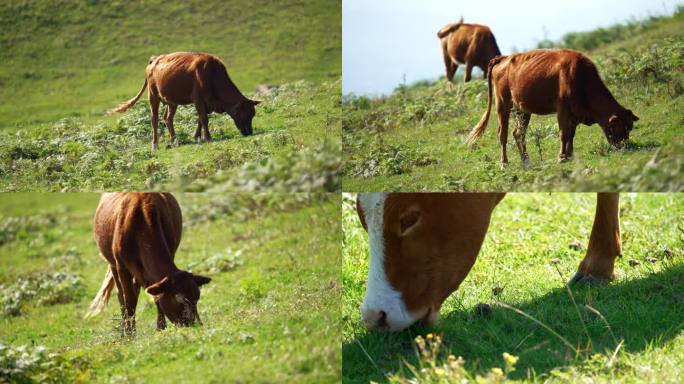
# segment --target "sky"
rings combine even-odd
[[[440,45],[436,33],[442,26],[457,21],[462,15],[465,21],[488,25],[492,30],[503,54],[531,49],[542,39],[558,40],[567,32],[586,31],[652,15],[672,14],[678,4],[684,4],[682,0],[486,0],[343,0],[343,94],[353,93],[357,95],[376,96],[390,93],[397,85],[425,79],[434,79],[445,74]],[[483,73],[476,69],[472,74],[480,78]]]

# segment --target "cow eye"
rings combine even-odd
[[[400,236],[404,236],[419,222],[421,215],[419,211],[410,211],[404,214],[400,218]]]

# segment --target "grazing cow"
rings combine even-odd
[[[357,196],[357,212],[363,226],[368,233],[370,256],[367,288],[361,308],[363,320],[368,328],[394,331],[403,330],[419,320],[433,324],[438,320],[441,306],[448,296],[457,289],[469,272],[476,259],[487,232],[493,210],[504,197],[504,193],[444,193],[440,194],[422,193],[362,193]],[[618,194],[606,194],[598,193],[595,218],[587,252],[571,282],[590,283],[614,280],[614,259],[621,254]]]
[[[261,102],[247,99],[231,80],[224,65],[218,57],[204,53],[177,52],[169,54],[151,57],[146,68],[146,79],[140,92],[133,98],[108,112],[123,112],[131,108],[142,95],[146,88],[149,88],[149,100],[152,116],[151,121],[153,132],[152,144],[154,149],[158,148],[158,114],[160,101],[167,105],[164,117],[172,142],[176,143],[173,120],[178,105],[194,104],[198,114],[198,124],[194,136],[197,143],[201,142],[201,129],[204,133],[204,137],[207,142],[212,141],[208,129],[208,112],[229,113],[243,136],[252,135],[252,120],[255,114],[255,106]]]
[[[122,316],[122,332],[127,335],[135,333],[135,311],[141,286],[153,297],[157,308],[157,330],[166,328],[165,316],[175,324],[183,326],[190,325],[196,321],[201,325],[201,321],[197,310],[197,303],[200,297],[199,287],[210,282],[209,278],[178,269],[173,260],[181,239],[182,225],[182,216],[178,203],[172,195],[167,193],[107,193],[102,196],[94,218],[94,234],[101,254],[110,265],[101,288],[91,305],[87,317],[94,315],[101,311],[107,303],[114,286],[116,284]]]
[[[523,53],[496,57],[489,62],[488,83],[488,107],[480,121],[470,133],[466,141],[471,146],[484,132],[489,119],[492,102],[492,89],[496,88],[496,105],[498,117],[498,133],[501,149],[501,165],[507,164],[506,146],[508,134],[508,125],[511,108],[515,107],[520,113],[520,120],[513,133],[523,163],[527,164],[529,160],[526,149],[525,136],[531,113],[543,115],[556,113],[560,132],[560,144],[559,163],[569,160],[573,153],[573,140],[578,123],[589,125],[599,123],[609,143],[619,148],[629,137],[629,133],[638,117],[617,102],[602,81],[594,64],[584,55],[578,51],[563,49],[541,49]]]
[[[463,23],[463,18],[458,22],[447,25],[438,31],[437,35],[440,39],[444,62],[446,69],[446,77],[449,82],[453,82],[453,78],[457,70],[459,64],[466,64],[464,81],[467,82],[471,79],[471,73],[474,65],[482,69],[486,78],[487,74],[489,61],[496,56],[501,54],[495,38],[489,27],[478,24],[469,24]]]

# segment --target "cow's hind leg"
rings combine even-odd
[[[610,281],[614,279],[614,265],[616,257],[621,255],[621,242],[619,218],[619,193],[598,193],[596,211],[592,230],[586,255],[580,264],[577,272],[569,283],[597,283]]]
[[[168,105],[166,111],[165,116],[165,120],[173,146],[178,144],[173,124],[173,120],[177,109],[177,105]]]
[[[509,119],[511,108],[511,102],[504,97],[497,97],[496,108],[497,106],[498,124],[498,135],[500,143],[501,151],[501,162],[502,168],[508,164],[507,152],[506,151],[508,131]]]
[[[124,306],[122,309],[123,325],[124,335],[133,336],[135,333],[135,310],[136,310],[139,293],[139,286],[134,281],[133,277],[127,269],[119,267],[117,271],[119,283],[118,287],[123,296]]]
[[[513,135],[521,157],[523,164],[526,165],[529,163],[529,157],[526,150],[526,144],[525,140],[526,134],[530,120],[532,114],[516,109],[514,111],[516,118],[516,124],[513,131]]]
[[[151,112],[151,122],[153,134],[152,139],[152,145],[153,149],[158,149],[158,134],[159,112],[160,99],[150,89],[149,96],[149,100]]]
[[[447,47],[443,42],[442,47],[443,58],[446,71],[446,76],[447,80],[450,84],[453,83],[453,79],[458,67],[457,63],[453,61],[448,52]]]

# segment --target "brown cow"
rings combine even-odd
[[[441,306],[448,296],[458,288],[474,264],[486,235],[494,208],[504,197],[504,193],[360,193],[357,198],[357,211],[362,224],[368,233],[370,256],[367,288],[361,309],[363,319],[368,328],[395,331],[401,330],[420,320],[430,323],[438,321]],[[571,282],[591,283],[614,280],[614,261],[621,253],[619,214],[619,195],[598,193],[596,213],[586,255]]]
[[[157,308],[157,330],[166,328],[165,316],[177,325],[186,326],[196,322],[202,324],[196,307],[200,296],[199,287],[210,282],[209,278],[178,269],[173,260],[181,239],[182,225],[182,216],[178,203],[172,195],[167,193],[107,193],[102,196],[94,218],[94,234],[101,254],[110,265],[101,288],[91,305],[87,317],[94,315],[101,311],[107,303],[114,286],[116,284],[122,316],[122,333],[129,335],[135,333],[135,311],[141,286],[153,297]]]
[[[489,61],[496,56],[501,54],[495,38],[489,27],[478,24],[467,24],[463,22],[463,18],[458,22],[447,25],[438,31],[437,35],[440,39],[444,62],[446,69],[446,77],[449,82],[453,82],[453,78],[457,70],[459,63],[466,65],[464,81],[467,82],[471,79],[471,73],[474,65],[482,69],[486,78],[487,74]]]
[[[599,123],[609,143],[614,146],[619,147],[629,138],[629,134],[638,118],[631,110],[623,108],[614,98],[602,81],[594,64],[581,52],[565,49],[541,49],[524,53],[502,56],[492,59],[489,64],[488,85],[489,90],[487,110],[477,125],[470,133],[466,141],[468,145],[473,145],[484,132],[489,119],[492,102],[492,88],[496,88],[496,105],[498,117],[498,133],[501,149],[501,161],[503,166],[508,163],[506,148],[509,116],[512,106],[520,111],[520,122],[513,132],[523,163],[529,163],[525,142],[526,131],[532,113],[543,115],[556,113],[560,132],[560,144],[559,162],[567,161],[573,155],[573,140],[578,123],[589,125]]]
[[[208,112],[229,113],[243,136],[252,135],[252,120],[255,114],[255,106],[261,102],[247,99],[231,80],[224,65],[218,57],[204,53],[177,52],[169,54],[151,57],[146,68],[146,79],[140,92],[133,98],[113,109],[109,113],[126,111],[136,103],[148,86],[149,88],[149,101],[151,110],[153,135],[152,144],[154,149],[158,148],[158,113],[160,101],[167,105],[164,117],[172,142],[176,142],[173,120],[178,105],[194,104],[199,117],[194,136],[197,143],[201,141],[201,129],[204,133],[204,137],[207,142],[212,141],[208,129]]]

